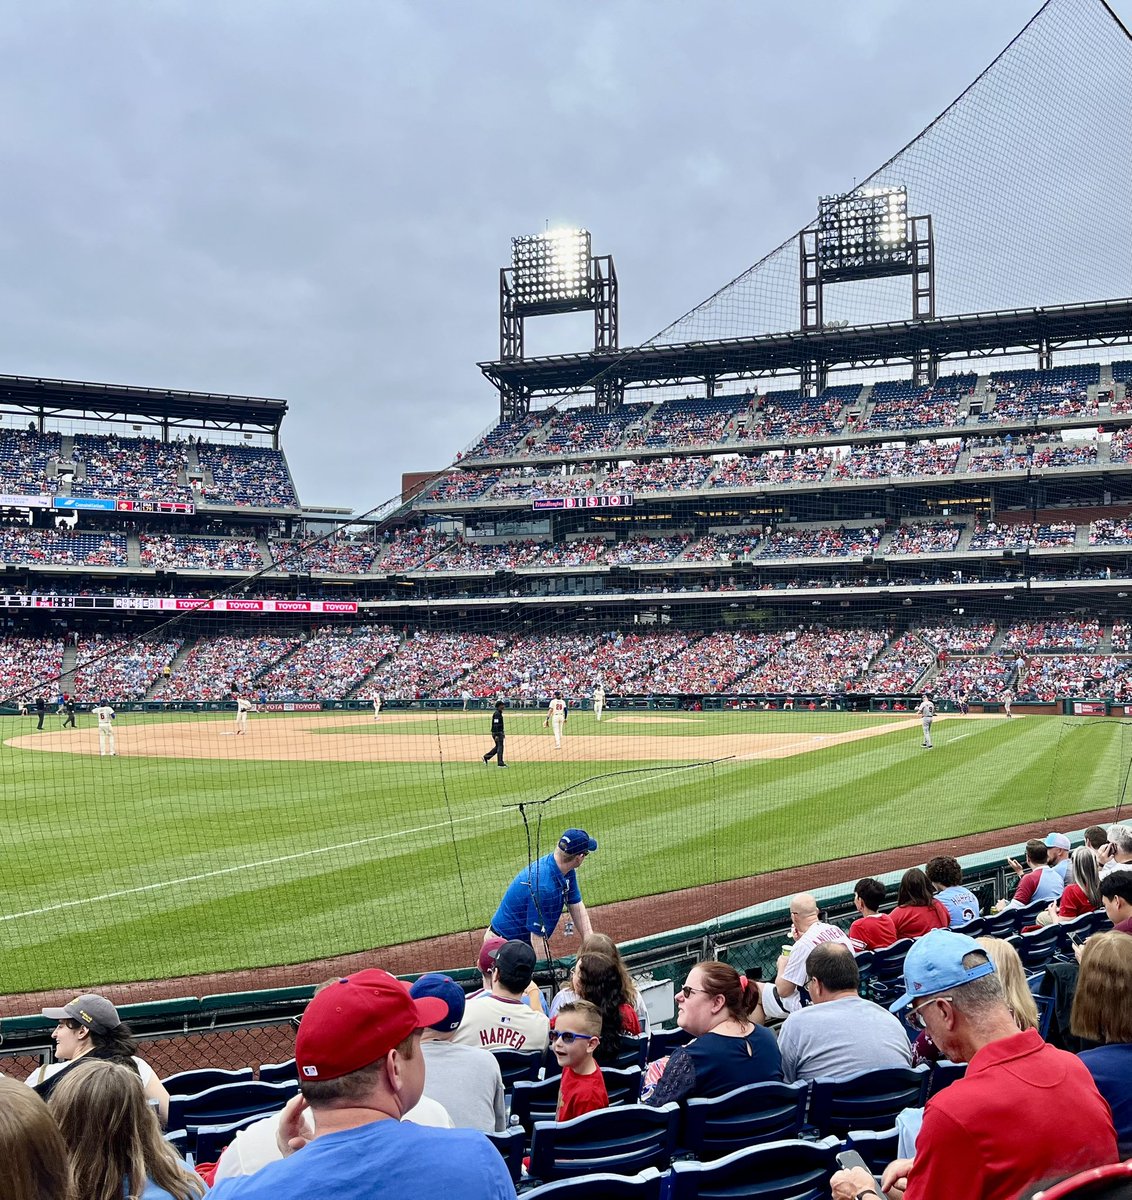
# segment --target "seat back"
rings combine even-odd
[[[291,1081],[298,1079],[296,1063],[295,1058],[276,1064],[261,1064],[258,1073],[258,1077],[261,1082],[275,1083]]]
[[[217,1125],[202,1125],[195,1130],[194,1163],[203,1164],[216,1162],[223,1151],[233,1142],[240,1131],[257,1122],[264,1119],[264,1114],[257,1113],[249,1115],[235,1121]]]
[[[823,1135],[845,1136],[850,1130],[880,1130],[892,1126],[898,1113],[905,1108],[923,1106],[930,1069],[925,1065],[913,1068],[888,1068],[860,1073],[843,1079],[819,1079],[812,1082],[808,1123]]]
[[[869,1169],[875,1175],[880,1176],[888,1165],[898,1157],[899,1130],[895,1127],[878,1131],[866,1130],[850,1131],[845,1140],[846,1148],[859,1153]]]
[[[684,1029],[678,1027],[673,1029],[656,1028],[652,1030],[647,1053],[648,1062],[656,1061],[666,1057],[676,1048],[686,1044],[693,1039],[690,1034]]]
[[[983,918],[984,925],[983,936],[1002,938],[1007,938],[1016,932],[1015,910],[1008,909],[998,914],[989,914]]]
[[[1053,956],[1060,942],[1060,934],[1057,925],[1052,925],[1033,932],[1018,934],[1008,939],[1018,952],[1022,962],[1023,968],[1026,972],[1033,972],[1043,967]]]
[[[869,971],[868,989],[870,997],[879,1001],[895,993],[901,984],[905,957],[913,942],[912,938],[904,938],[885,948],[873,951]]]
[[[772,1082],[746,1085],[714,1098],[693,1098],[686,1102],[679,1145],[702,1161],[717,1159],[747,1146],[797,1138],[803,1123],[809,1087],[806,1081],[788,1084]]]
[[[523,1128],[515,1127],[502,1132],[491,1131],[486,1133],[487,1138],[496,1148],[505,1162],[513,1183],[519,1185],[522,1173],[522,1164],[526,1140]]]
[[[1059,937],[1059,953],[1068,957],[1074,954],[1074,936],[1085,939],[1109,924],[1107,913],[1103,909],[1081,915],[1068,922],[1060,923],[1055,927]]]
[[[561,1180],[545,1184],[523,1193],[523,1200],[660,1200],[666,1177],[654,1168],[648,1168],[634,1176],[628,1177],[606,1173],[596,1173],[584,1177]]]
[[[1015,930],[1020,932],[1026,926],[1035,924],[1039,914],[1049,906],[1051,900],[1047,899],[1034,900],[1016,909],[1009,909],[1005,911],[1012,913],[1015,921]]]
[[[670,1176],[667,1200],[828,1200],[831,1177],[837,1169],[835,1154],[840,1144],[834,1137],[820,1142],[793,1140],[773,1142],[741,1150],[709,1163],[680,1161],[674,1164]]]
[[[542,1182],[599,1172],[632,1175],[648,1167],[667,1169],[674,1151],[680,1114],[678,1105],[673,1103],[657,1107],[631,1105],[595,1111],[562,1123],[536,1122],[531,1140],[530,1175]]]
[[[511,1092],[514,1083],[520,1080],[536,1080],[542,1063],[542,1052],[531,1052],[508,1050],[492,1050],[499,1065],[505,1092]]]
[[[925,1098],[925,1102],[933,1096],[954,1082],[964,1077],[967,1069],[967,1063],[954,1063],[947,1060],[942,1060],[935,1063],[931,1068],[927,1092]]]
[[[512,1088],[510,1116],[519,1123],[530,1137],[536,1122],[555,1120],[561,1079],[559,1074],[540,1080],[517,1080]],[[602,1070],[610,1107],[627,1104],[635,1104],[639,1098],[643,1073],[639,1067],[634,1066],[621,1070],[611,1068]]]
[[[170,1096],[184,1096],[193,1095],[211,1088],[222,1086],[226,1084],[252,1080],[252,1069],[248,1067],[231,1070],[207,1068],[183,1071],[169,1076],[161,1081]]]
[[[1039,1022],[1038,1031],[1043,1040],[1048,1040],[1053,1015],[1057,999],[1051,995],[1035,995],[1034,999],[1038,1009]]]
[[[985,917],[978,916],[958,927],[954,927],[953,931],[963,933],[968,936],[975,937],[983,936],[985,931]]]
[[[286,1082],[275,1084],[252,1081],[244,1081],[211,1088],[190,1096],[170,1096],[168,1128],[186,1130],[192,1145],[198,1127],[209,1125],[220,1125],[236,1122],[245,1117],[256,1115],[264,1115],[280,1110],[298,1090],[297,1082]]]

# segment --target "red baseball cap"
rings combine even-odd
[[[365,969],[326,986],[312,999],[301,1019],[295,1045],[296,1061],[300,1080],[327,1080],[341,1077],[371,1065],[397,1046],[416,1030],[447,1018],[448,1008],[443,1000],[433,997],[411,998],[408,986],[383,969]]]
[[[507,939],[499,936],[494,936],[485,940],[479,952],[478,959],[479,970],[484,974],[490,974],[495,965],[495,957],[500,948],[507,943]]]

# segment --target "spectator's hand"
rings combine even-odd
[[[1009,857],[1006,864],[1020,877],[1023,873],[1024,869],[1021,863],[1017,860]]]
[[[860,1167],[854,1167],[850,1169],[837,1171],[831,1178],[831,1193],[833,1200],[853,1200],[863,1190],[876,1187],[875,1179],[868,1171]]]
[[[883,1173],[881,1181],[881,1190],[887,1194],[901,1196],[906,1188],[908,1174],[913,1165],[914,1160],[910,1158],[893,1160]]]
[[[1115,847],[1113,843],[1105,843],[1097,852],[1097,860],[1102,866],[1108,863],[1114,857],[1115,851]]]
[[[1073,947],[1075,959],[1080,963],[1085,944],[1084,942],[1074,942]]]
[[[281,1113],[276,1135],[276,1143],[281,1154],[285,1157],[306,1146],[314,1138],[314,1132],[305,1116],[308,1106],[304,1097],[300,1094],[291,1098],[284,1107]]]

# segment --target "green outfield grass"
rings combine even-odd
[[[1132,753],[1120,723],[1082,719],[952,720],[936,723],[934,751],[921,751],[918,722],[908,718],[906,729],[842,745],[822,746],[821,737],[893,721],[893,714],[694,714],[691,724],[623,724],[575,714],[566,731],[616,740],[620,762],[569,761],[524,762],[523,746],[546,736],[539,713],[508,715],[509,771],[465,763],[264,762],[81,756],[0,746],[7,809],[0,891],[0,991],[8,992],[293,962],[485,925],[509,879],[526,860],[529,834],[546,853],[565,825],[582,825],[600,839],[601,849],[582,868],[588,905],[738,878],[791,865],[829,861],[831,883],[843,877],[837,863],[844,856],[1114,806]],[[781,731],[811,734],[814,750],[796,757],[691,767],[703,735]],[[406,733],[435,734],[438,722],[424,713],[418,722],[328,723],[325,730],[393,742]],[[634,747],[656,735],[686,739],[681,759],[667,764],[634,760]],[[485,713],[444,717],[445,732],[475,732],[488,748]],[[231,717],[122,716],[118,724],[125,739],[131,725]],[[33,731],[34,720],[0,719],[0,739]],[[526,827],[516,805],[528,805]]]

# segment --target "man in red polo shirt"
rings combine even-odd
[[[956,1196],[968,1200],[1014,1200],[1025,1187],[1036,1180],[1119,1161],[1112,1116],[1086,1068],[1076,1056],[1047,1045],[1036,1031],[1020,1032],[1007,1005],[992,962],[976,940],[949,930],[933,930],[918,940],[905,959],[906,994],[892,1006],[893,1012],[908,1008],[910,1022],[928,1030],[934,1042],[952,1062],[969,1062],[965,1077],[933,1096],[926,1107],[914,1159],[895,1160],[883,1173],[884,1190],[905,1183],[904,1200],[940,1200]],[[857,1168],[836,1173],[832,1181],[833,1200],[879,1195],[870,1173]]]

